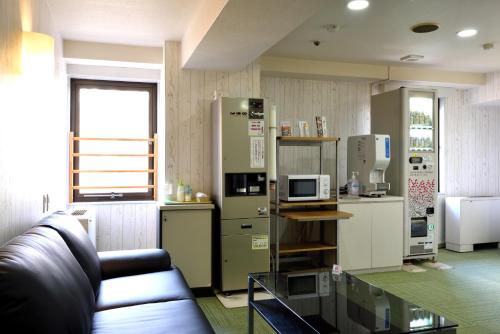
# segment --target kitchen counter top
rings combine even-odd
[[[191,202],[173,202],[159,203],[158,207],[160,211],[177,210],[210,210],[214,209],[214,204],[210,202],[197,202],[193,201]]]
[[[366,203],[387,202],[396,202],[403,201],[404,197],[400,196],[393,196],[371,197],[346,197],[348,196],[342,197],[341,195],[339,202],[337,203],[342,204],[351,204]]]

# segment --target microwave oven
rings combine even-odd
[[[284,274],[286,286],[286,295],[287,299],[301,299],[319,297],[328,296],[330,293],[330,276],[329,272],[293,272]]]
[[[322,200],[330,199],[330,175],[321,175],[317,174],[315,175],[281,175],[280,178],[279,192],[280,200],[289,201],[299,201]]]

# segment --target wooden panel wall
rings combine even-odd
[[[500,100],[500,72],[494,72],[490,73],[487,73],[486,78],[486,85],[470,90],[471,96],[471,103],[486,103],[492,101],[496,101]]]
[[[180,42],[165,42],[165,56],[164,62],[165,66],[166,142],[166,182],[170,182],[175,186],[179,180],[191,185],[194,192],[200,191],[211,194],[211,125],[210,104],[216,91],[224,96],[233,97],[260,97],[260,66],[258,62],[251,63],[245,68],[238,71],[226,72],[204,71],[180,69]]]
[[[277,106],[277,123],[283,120],[291,121],[294,127],[293,132],[298,135],[298,121],[304,120],[309,122],[311,135],[316,134],[315,116],[326,116],[329,135],[337,136],[341,138],[339,145],[340,184],[344,185],[347,181],[346,161],[347,157],[347,136],[370,133],[370,83],[360,81],[352,82],[336,80],[312,80],[272,77],[261,77],[261,95]],[[314,164],[317,160],[317,150],[300,148],[284,148],[286,152],[280,162],[283,173],[318,173],[318,166]],[[326,171],[332,174],[335,166],[334,153],[334,147],[328,147]]]
[[[44,215],[42,211],[42,194],[49,194],[51,200],[49,210],[53,211],[66,208],[67,173],[66,165],[67,157],[67,120],[66,97],[67,90],[65,73],[61,55],[61,41],[45,1],[27,0],[0,1],[0,245],[34,225]],[[23,29],[49,34],[55,38],[55,76],[49,75],[45,77],[34,76],[20,71],[21,57],[21,33]]]
[[[479,107],[472,104],[474,90],[459,90],[453,95],[445,99],[445,122],[444,126],[445,136],[445,186],[444,190],[447,196],[471,196],[494,195],[500,194],[500,155],[498,143],[500,142],[500,107]]]
[[[82,203],[70,205],[74,208],[81,207],[90,207],[96,210],[96,219],[97,223],[96,238],[97,251],[104,251],[130,249],[153,248],[157,247],[158,227],[159,217],[156,203],[139,203],[135,204],[129,203],[123,204],[117,203],[95,204]]]

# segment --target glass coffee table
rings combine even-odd
[[[458,325],[448,320],[443,317],[367,283],[347,273],[335,275],[325,270],[284,273],[258,273],[250,274],[248,278],[249,307],[248,312],[248,333],[253,333],[255,310],[278,333],[331,333],[354,334],[377,333],[455,333]],[[269,292],[271,299],[254,301],[254,287],[261,287]]]

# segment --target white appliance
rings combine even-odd
[[[489,243],[496,243],[500,242],[500,197],[446,197],[445,236],[446,248],[458,252],[464,252],[473,251],[474,244]]]
[[[311,174],[313,175],[280,175],[280,200],[287,201],[299,201],[322,200],[326,200],[330,198],[330,175]]]
[[[78,219],[80,223],[88,234],[92,243],[96,248],[96,213],[94,209],[84,208],[72,208],[68,210],[67,209],[66,214],[73,216]]]
[[[391,182],[391,188],[387,194],[404,197],[404,259],[432,258],[436,256],[438,243],[436,230],[437,222],[437,180],[438,164],[437,153],[438,147],[437,143],[438,127],[437,107],[438,101],[436,91],[427,89],[413,89],[403,87],[399,89],[372,96],[371,101],[371,131],[375,133],[385,133],[390,135],[391,141],[391,153],[392,161],[386,171],[385,177]]]
[[[347,171],[348,179],[353,172],[358,172],[358,179],[360,186],[360,195],[371,196],[376,196],[385,195],[390,188],[390,183],[385,181],[385,172],[389,165],[391,156],[390,153],[390,135],[370,134],[371,135],[350,136],[348,139],[348,152]]]

